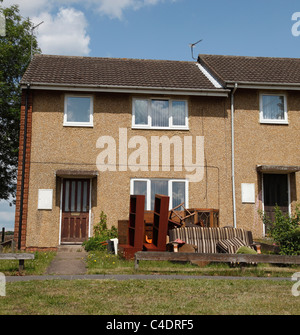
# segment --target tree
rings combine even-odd
[[[8,8],[4,8],[0,5],[0,11],[5,15],[5,36],[0,36],[0,199],[7,200],[15,197],[18,159],[19,132],[21,97],[20,81],[30,61],[31,53],[31,44],[33,53],[40,53],[36,39],[31,33],[33,25],[29,18],[23,19],[19,13],[19,7],[15,5]]]

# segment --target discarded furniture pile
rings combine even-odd
[[[119,244],[119,254],[127,259],[133,259],[136,252],[144,250],[147,251],[166,251],[166,240],[168,232],[169,202],[169,197],[162,195],[155,195],[154,210],[152,214],[152,230],[148,228],[148,230],[145,229],[145,195],[131,195],[130,198],[128,227],[127,234],[127,244]],[[149,217],[147,221],[149,226]]]
[[[197,253],[235,253],[239,248],[243,246],[247,246],[255,250],[259,250],[259,246],[253,242],[252,232],[240,228],[226,227],[211,227],[211,228],[195,226],[196,227],[184,227],[177,229],[171,229],[169,232],[169,237],[170,241],[181,240],[188,244],[194,245]]]
[[[259,251],[259,247],[253,243],[252,233],[243,229],[239,229],[231,227],[218,227],[219,222],[218,218],[217,211],[213,209],[186,209],[182,203],[169,211],[169,196],[155,194],[154,211],[145,211],[145,195],[131,195],[129,207],[129,220],[125,222],[126,226],[126,240],[119,244],[119,254],[126,259],[133,259],[136,252],[143,251],[154,252],[181,252],[204,253],[235,253],[239,247],[246,246]],[[184,209],[180,211],[177,209]]]

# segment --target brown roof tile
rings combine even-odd
[[[259,83],[294,84],[300,84],[300,58],[283,58],[261,57],[229,56],[219,55],[199,55],[199,61],[207,70],[212,72],[220,81],[229,83],[236,82]]]
[[[181,61],[155,60],[125,59],[88,57],[67,56],[35,55],[22,79],[21,84],[31,83],[40,84],[47,84],[93,86],[126,87],[168,88],[173,89],[193,89],[198,90],[215,89],[215,87],[207,77],[200,71],[195,62]]]

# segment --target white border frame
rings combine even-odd
[[[63,126],[80,127],[93,127],[93,123],[94,105],[94,99],[93,95],[87,95],[79,94],[81,95],[73,94],[65,94],[64,101],[64,111]],[[72,98],[90,98],[90,121],[88,122],[68,122],[67,119],[67,102],[68,98]]]
[[[160,97],[143,98],[141,97],[134,97],[132,100],[132,129],[144,129],[165,130],[189,130],[188,109],[188,100],[184,99],[175,99]],[[169,126],[167,127],[161,127],[153,126],[151,125],[152,121],[151,110],[151,101],[153,101],[154,100],[159,100],[168,101],[169,103]],[[148,114],[148,124],[146,125],[136,125],[135,122],[135,101],[137,100],[144,100],[148,102],[147,108]],[[173,115],[171,106],[173,101],[178,101],[185,102],[185,124],[186,125],[182,126],[173,125]]]
[[[273,93],[261,92],[259,96],[259,107],[260,123],[263,124],[288,124],[288,116],[287,101],[287,97],[285,93]],[[284,119],[264,119],[263,116],[263,96],[283,96],[284,98]]]
[[[151,188],[150,186],[151,180],[167,180],[168,182],[168,192],[170,199],[169,206],[169,210],[172,209],[172,201],[173,203],[172,194],[172,183],[175,182],[184,182],[185,184],[185,203],[184,205],[187,209],[189,206],[189,181],[186,179],[182,179],[162,178],[131,178],[130,181],[130,195],[133,195],[133,191],[134,189],[133,185],[134,181],[145,181],[147,184],[147,200],[146,207],[148,211],[151,210]]]

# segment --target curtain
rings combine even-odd
[[[148,100],[135,100],[134,104],[135,112],[135,125],[148,125]]]
[[[145,195],[145,210],[147,210],[147,181],[134,181],[133,184],[133,194],[136,195]]]
[[[154,210],[154,206],[155,194],[167,195],[168,197],[168,180],[151,180],[151,210]]]
[[[185,107],[186,109],[185,102],[183,101],[173,101],[172,103],[172,107],[173,125],[176,126],[184,126],[185,124]]]
[[[185,202],[185,182],[177,182],[173,181],[172,184],[172,209],[180,204]],[[177,209],[179,210],[183,210],[182,206]]]
[[[152,126],[155,127],[169,127],[169,101],[167,100],[152,100],[151,102],[151,106]]]
[[[266,119],[272,119],[279,120],[284,119],[284,96],[267,95],[263,95],[262,97],[263,111],[263,118]]]

